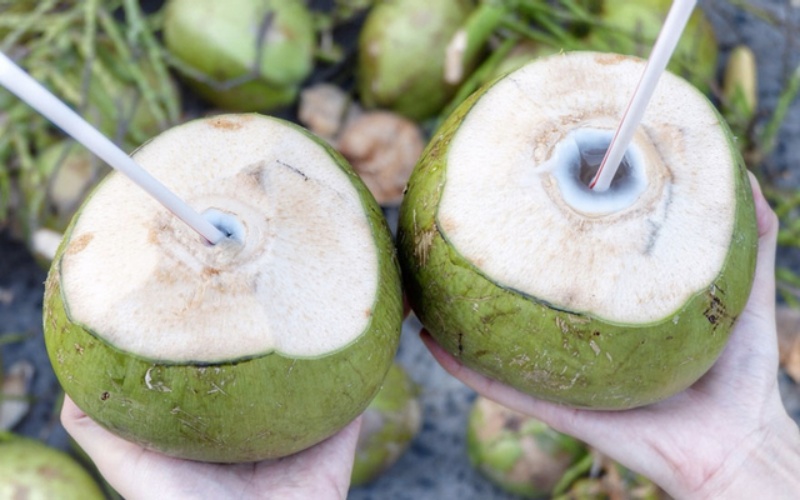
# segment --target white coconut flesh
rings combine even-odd
[[[492,86],[473,106],[455,134],[447,155],[447,175],[437,216],[439,228],[452,246],[492,281],[561,308],[620,323],[645,323],[662,319],[677,312],[691,296],[707,289],[722,267],[731,243],[736,205],[735,188],[737,166],[728,139],[712,107],[700,93],[684,81],[670,74],[663,75],[610,190],[597,194],[586,186],[594,173],[580,163],[597,166],[624,111],[643,70],[644,62],[615,55],[583,53],[550,57],[523,68]]]
[[[166,131],[134,154],[135,160],[199,212],[232,236],[213,246],[203,242],[197,234],[123,176],[112,174],[94,193],[75,224],[61,262],[61,285],[70,317],[119,349],[150,359],[172,362],[211,362],[240,359],[273,352],[299,358],[311,358],[334,352],[355,341],[367,329],[378,288],[378,251],[365,210],[350,177],[335,164],[328,151],[302,133],[270,118],[232,115],[197,121]]]

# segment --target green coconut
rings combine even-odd
[[[648,57],[672,4],[672,0],[642,0],[634,2],[623,0],[601,0],[595,9],[599,9],[598,15],[602,24],[592,30],[588,36],[587,44],[602,50],[642,57]],[[718,44],[713,27],[704,12],[698,8],[692,14],[681,37],[668,67],[673,72],[687,79],[707,94],[717,81]]]
[[[270,111],[290,105],[297,97],[300,85],[312,72],[315,43],[315,31],[313,18],[305,3],[299,0],[237,0],[222,2],[211,0],[169,0],[166,5],[163,31],[166,47],[181,63],[179,68],[194,91],[215,105],[233,111]]]
[[[444,0],[433,2],[426,0],[398,0],[378,3],[369,11],[359,37],[359,54],[357,80],[362,103],[367,107],[389,109],[414,120],[422,120],[433,116],[445,105],[456,90],[456,85],[446,83],[444,73],[446,49],[455,33],[467,19],[474,6],[470,0]]]
[[[579,407],[606,409],[630,408],[662,400],[690,386],[713,365],[748,297],[755,267],[757,232],[749,178],[728,128],[708,99],[684,79],[665,73],[608,192],[594,192],[587,187],[606,149],[646,63],[638,58],[611,54],[574,52],[538,60],[472,95],[437,131],[412,175],[400,212],[398,246],[409,302],[435,340],[467,366],[536,397]]]
[[[260,115],[224,115],[195,121],[168,130],[137,150],[134,159],[230,236],[212,247],[122,176],[112,173],[93,191],[68,228],[47,278],[44,305],[44,335],[51,363],[66,393],[95,421],[121,437],[172,456],[214,462],[243,462],[285,456],[313,445],[337,432],[365,409],[378,390],[392,362],[399,341],[402,307],[399,271],[389,229],[375,200],[339,154],[299,126]]]
[[[0,498],[13,499],[26,499],[101,500],[105,498],[99,487],[86,470],[68,455],[37,441],[7,433],[0,433]]]
[[[494,483],[506,491],[529,498],[549,497],[566,472],[588,453],[587,447],[578,440],[556,431],[537,419],[511,410],[483,397],[477,397],[469,414],[467,437],[468,454],[471,464]]]
[[[417,398],[418,388],[401,366],[395,363],[390,369],[378,394],[364,412],[351,479],[351,486],[361,486],[374,480],[399,460],[421,428],[422,418],[421,404]]]

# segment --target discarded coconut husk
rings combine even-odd
[[[362,114],[347,125],[338,140],[338,149],[350,162],[377,200],[382,205],[395,205],[401,202],[406,184],[424,148],[424,139],[420,128],[412,121],[394,113],[383,111],[375,111]]]
[[[9,430],[15,427],[25,416],[28,412],[31,403],[27,397],[35,370],[33,364],[27,361],[21,360],[12,365],[3,380],[2,387],[2,394],[0,394],[0,430]]]
[[[348,121],[354,119],[361,112],[360,108],[345,91],[335,85],[322,83],[306,88],[301,92],[298,113],[298,118],[300,122],[317,135],[333,144],[342,129]]]

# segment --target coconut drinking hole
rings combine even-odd
[[[562,196],[565,202],[576,210],[589,214],[602,215],[620,211],[632,205],[647,186],[643,155],[634,143],[629,146],[608,190],[602,191],[593,190],[589,187],[604,157],[613,136],[613,131],[587,128],[574,130],[555,146],[551,157],[546,164],[546,169],[550,171],[557,181]]]
[[[224,239],[235,241],[240,244],[244,244],[245,234],[244,226],[238,218],[232,214],[217,209],[211,208],[204,211],[201,216],[224,234]],[[213,246],[214,244],[206,241],[207,244]]]

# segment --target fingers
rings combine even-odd
[[[756,215],[760,238],[772,234],[777,235],[778,227],[778,219],[768,202],[764,196],[757,178],[751,172],[747,172],[749,177],[754,200]]]
[[[360,415],[336,434],[317,445],[282,460],[282,464],[290,468],[300,468],[296,471],[301,473],[304,467],[309,467],[308,473],[313,474],[327,468],[334,467],[330,472],[332,476],[343,481],[338,485],[343,487],[342,491],[346,493],[348,487],[356,450],[362,419]]]
[[[763,195],[758,182],[753,175],[749,174],[753,192],[759,236],[757,262],[753,290],[747,307],[747,311],[769,320],[773,321],[775,304],[775,257],[778,231],[779,227],[778,218]]]
[[[154,454],[111,433],[92,420],[73,402],[69,396],[65,396],[61,414],[61,420],[62,424],[69,434],[91,459],[100,473],[114,489],[127,498],[135,498],[140,496],[136,494],[141,488],[140,480],[146,475],[146,468],[140,467],[144,457]]]
[[[362,418],[358,417],[332,437],[310,448],[285,458],[267,464],[258,472],[262,488],[276,498],[346,498],[348,493],[359,433]]]
[[[69,396],[65,396],[61,414],[61,420],[62,424],[69,434],[88,455],[99,469],[107,462],[114,463],[120,453],[125,454],[137,452],[139,447],[114,435],[89,418],[72,400]]]
[[[316,498],[333,498],[331,491],[337,492],[339,498],[346,498],[362,418],[357,418],[335,435],[319,444],[289,457],[278,460],[269,460],[256,464],[221,465],[174,459],[148,450],[115,436],[90,419],[69,397],[65,397],[61,417],[64,427],[90,457],[108,482],[125,498],[152,498],[152,493],[158,491],[168,497],[176,492],[201,492],[210,497],[225,497],[234,491],[248,491],[255,488],[254,495],[269,491],[274,491],[276,498],[283,497],[277,492],[286,492],[285,497],[296,497],[307,489],[309,494],[301,497]]]
[[[441,347],[436,342],[424,328],[420,333],[420,337],[435,359],[448,373],[478,393],[506,407],[522,413],[533,414],[535,410],[529,396],[522,393],[468,368]]]
[[[292,465],[295,463],[304,463],[310,461],[322,464],[332,463],[343,464],[348,464],[348,469],[352,468],[359,433],[361,425],[362,418],[359,416],[337,433],[331,437],[315,446],[285,458],[281,462],[286,465]],[[346,476],[349,480],[349,469]]]

